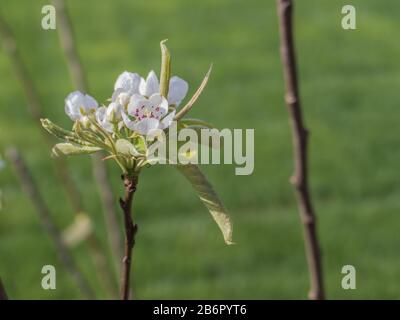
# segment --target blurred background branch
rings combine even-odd
[[[26,97],[27,105],[34,122],[35,122],[43,136],[50,149],[54,145],[54,140],[43,130],[39,127],[40,119],[44,117],[43,105],[33,82],[22,59],[14,36],[10,28],[6,22],[0,11],[0,39],[4,50],[8,56],[12,64],[13,70],[21,86]],[[66,190],[70,201],[75,211],[78,212],[82,211],[82,202],[79,191],[72,180],[67,167],[66,161],[62,158],[58,158],[54,161],[56,168],[56,172],[59,179]]]
[[[44,230],[48,233],[54,244],[58,255],[61,261],[72,276],[81,292],[87,299],[94,299],[95,295],[86,279],[78,268],[73,259],[69,249],[63,240],[60,232],[56,226],[51,216],[50,211],[44,201],[36,184],[23,159],[17,149],[7,149],[7,156],[14,167],[15,172],[19,179],[23,190],[30,199],[35,208],[37,215]]]
[[[23,61],[19,52],[16,40],[10,28],[1,13],[0,16],[0,37],[5,51],[9,57],[12,63],[14,73],[19,81],[26,96],[27,103],[34,122],[38,127],[49,148],[53,147],[54,142],[44,130],[40,127],[40,119],[44,117],[44,108],[39,95]],[[118,293],[116,286],[116,281],[113,276],[114,272],[108,270],[107,261],[100,243],[92,232],[87,239],[91,258],[99,274],[98,278],[107,292],[115,297]],[[56,166],[56,171],[60,184],[66,189],[68,197],[74,210],[75,215],[85,212],[79,190],[72,179],[65,160],[62,158],[56,158],[54,162]]]
[[[107,235],[112,253],[115,269],[118,274],[119,263],[122,258],[123,254],[122,250],[123,246],[120,233],[120,229],[117,217],[116,206],[116,198],[114,197],[105,162],[102,161],[103,155],[97,152],[93,157],[93,172],[103,205],[103,211],[105,219],[107,231]],[[73,29],[70,17],[67,9],[63,0],[53,0],[52,2],[56,9],[58,21],[58,30],[60,42],[64,52],[71,77],[75,87],[82,92],[89,93],[89,88],[86,76],[76,47]]]

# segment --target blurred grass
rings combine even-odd
[[[308,288],[308,277],[296,204],[288,181],[292,168],[290,132],[284,105],[275,2],[256,0],[186,1],[182,0],[122,1],[69,0],[68,4],[73,18],[80,52],[88,74],[92,95],[102,102],[110,96],[115,78],[124,70],[136,71],[144,75],[151,69],[159,70],[159,41],[167,37],[173,57],[173,72],[189,81],[192,93],[211,62],[215,63],[212,78],[192,115],[212,122],[220,128],[255,128],[256,150],[255,170],[252,176],[235,176],[233,166],[202,166],[234,217],[236,246],[226,247],[217,228],[187,184],[174,170],[161,166],[143,172],[134,208],[140,228],[135,251],[134,275],[138,298],[254,298],[258,299],[305,298]],[[319,220],[319,232],[323,249],[327,291],[330,298],[399,298],[400,259],[398,253],[400,220],[397,216],[400,208],[398,168],[400,153],[398,145],[400,43],[397,39],[400,3],[394,0],[352,0],[357,9],[357,31],[341,30],[341,8],[346,1],[296,1],[296,31],[303,103],[311,132],[311,184]],[[52,244],[40,227],[32,207],[8,165],[0,174],[3,205],[0,215],[0,273],[12,298],[81,298],[74,284],[57,259]],[[66,127],[71,124],[63,111],[63,99],[73,89],[58,42],[56,31],[41,30],[41,8],[46,1],[2,1],[1,10],[15,33],[24,59],[44,99],[47,116]],[[22,150],[29,163],[58,224],[63,227],[71,223],[71,211],[62,189],[54,178],[48,148],[43,144],[37,124],[31,122],[23,95],[5,53],[0,51],[0,152],[8,145],[16,145]],[[91,175],[90,159],[83,157],[70,159],[68,163],[85,199],[85,203],[96,224],[96,233],[104,240],[105,233],[99,201]],[[41,290],[41,268],[45,263],[57,266],[57,291]],[[341,267],[350,263],[357,268],[357,291],[341,290]],[[79,264],[96,287],[96,278],[84,247],[75,251]],[[117,169],[111,166],[116,196],[122,192]],[[99,297],[106,297],[99,287]]]

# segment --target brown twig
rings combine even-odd
[[[128,300],[130,291],[130,275],[132,258],[132,254],[133,248],[135,244],[135,236],[137,232],[137,224],[133,223],[132,212],[132,204],[134,193],[135,193],[138,181],[138,176],[122,175],[123,183],[124,181],[125,194],[124,199],[120,198],[120,205],[123,211],[124,216],[125,236],[125,250],[123,260],[123,268],[121,276],[121,300]]]
[[[118,264],[122,256],[122,243],[119,230],[119,224],[117,218],[117,214],[114,200],[115,200],[108,176],[106,165],[102,160],[103,154],[95,154],[93,157],[93,173],[96,180],[100,192],[100,196],[103,205],[107,231],[110,245],[114,259],[116,270],[119,268]],[[79,56],[76,46],[72,24],[68,11],[63,0],[53,0],[52,2],[56,9],[59,26],[58,28],[60,42],[65,55],[72,80],[77,89],[87,92],[89,87],[82,63]]]
[[[322,270],[321,256],[316,229],[316,219],[311,199],[308,182],[307,152],[308,132],[304,125],[299,95],[296,63],[293,34],[293,23],[292,18],[293,4],[293,0],[277,0],[278,12],[280,23],[281,53],[284,73],[286,91],[285,100],[288,108],[292,130],[294,158],[295,162],[295,172],[291,179],[291,182],[295,189],[301,218],[304,228],[305,245],[310,275],[310,285],[309,298],[315,300],[325,299],[324,292]]]
[[[73,277],[82,293],[89,299],[94,299],[95,296],[87,281],[78,268],[74,261],[70,252],[52,218],[50,212],[41,195],[38,188],[31,175],[24,161],[19,153],[16,149],[7,149],[7,155],[14,167],[15,171],[19,178],[24,191],[30,198],[35,208],[41,223],[43,227],[48,233],[56,247],[60,259]]]
[[[8,296],[4,286],[0,277],[0,300],[8,300]]]

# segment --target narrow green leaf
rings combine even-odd
[[[226,210],[218,196],[214,190],[212,186],[206,178],[197,165],[190,164],[188,165],[176,165],[177,169],[182,173],[191,184],[197,193],[200,199],[203,203],[208,209],[221,230],[226,244],[233,244],[232,239],[232,233],[233,227],[232,222],[226,211]]]
[[[202,82],[199,87],[195,93],[189,101],[175,116],[174,120],[178,120],[188,113],[193,106],[204,89],[207,83],[212,70],[212,65],[211,65]]]
[[[212,129],[216,128],[211,124],[205,121],[198,119],[186,118],[179,120],[179,125],[180,123],[183,127],[194,126],[201,126],[206,127]]]
[[[64,129],[51,122],[49,119],[40,119],[42,125],[45,130],[57,138],[65,141],[72,142],[79,145],[88,145],[90,144],[85,141],[84,141],[78,137],[75,133]]]
[[[94,153],[103,149],[96,147],[84,146],[80,146],[69,143],[59,143],[54,146],[52,150],[52,154],[57,157],[58,156],[63,156],[78,155]]]
[[[169,86],[170,75],[171,65],[171,59],[169,51],[165,44],[166,40],[168,39],[161,41],[160,45],[161,49],[162,60],[161,61],[160,83],[160,94],[166,98],[167,98],[168,94]]]

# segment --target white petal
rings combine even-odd
[[[165,114],[167,113],[168,109],[168,102],[163,96],[158,93],[156,93],[149,97],[149,105],[151,106],[158,107],[156,106],[160,107],[162,113]]]
[[[170,105],[179,105],[181,102],[185,97],[188,91],[188,83],[184,80],[176,76],[174,76],[170,78],[168,97],[168,101]]]
[[[79,91],[75,91],[71,93],[66,97],[65,101],[67,101],[65,102],[70,101],[72,103],[76,103],[74,102],[78,101],[84,97],[84,94]]]
[[[107,108],[103,106],[96,110],[96,121],[98,122],[101,127],[110,132],[113,132],[113,126],[107,119]]]
[[[96,114],[95,114],[97,122],[100,123],[103,121],[106,115],[107,108],[104,106],[101,107],[96,110]]]
[[[121,113],[123,121],[127,128],[129,128],[131,130],[135,130],[136,126],[136,125],[135,121],[130,120],[128,116],[124,113],[126,112],[123,112]]]
[[[132,73],[126,71],[119,75],[119,76],[116,81],[114,86],[114,90],[121,89],[125,92],[127,92],[131,94],[139,92],[138,91],[138,90],[140,82],[140,76],[136,73]]]
[[[84,98],[84,104],[83,106],[87,112],[97,109],[98,105],[97,101],[91,96],[89,95],[85,95]]]
[[[74,121],[78,120],[81,116],[80,110],[80,106],[83,106],[84,102],[84,94],[83,94],[79,91],[74,91],[67,96],[65,100],[65,111],[68,116]]]
[[[157,76],[154,71],[150,71],[148,75],[146,81],[142,78],[140,82],[139,92],[143,95],[148,97],[155,93],[159,92],[159,82]]]
[[[136,131],[143,135],[147,135],[149,133],[153,130],[158,129],[159,125],[159,121],[157,119],[151,118],[146,118],[136,123]]]
[[[174,110],[162,119],[159,126],[160,129],[165,129],[169,127],[172,123],[175,116],[175,110]]]
[[[120,94],[124,92],[124,89],[122,88],[117,88],[113,93],[111,99],[112,102],[115,102],[119,96]]]
[[[136,112],[137,111],[143,106],[148,106],[149,102],[149,100],[144,97],[143,96],[138,94],[133,94],[128,105],[128,114],[134,116]]]
[[[122,106],[119,103],[113,102],[109,104],[108,108],[107,106],[106,116],[108,121],[120,121],[121,119]]]
[[[76,109],[72,107],[71,106],[69,103],[66,103],[65,106],[65,113],[69,116],[72,121],[75,121],[79,119],[81,115],[79,111],[79,110]]]

